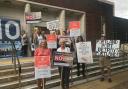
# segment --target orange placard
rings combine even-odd
[[[73,21],[69,22],[69,29],[74,29],[72,30],[79,29],[80,29],[80,21]]]
[[[50,35],[47,35],[47,41],[49,42],[53,42],[57,41],[57,36],[52,34],[48,34]]]
[[[50,66],[50,56],[35,56],[35,67],[40,68],[42,68]]]

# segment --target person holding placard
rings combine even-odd
[[[37,80],[38,89],[44,89],[45,82],[45,78],[51,77],[50,61],[51,52],[50,49],[47,48],[47,44],[46,40],[42,40],[40,43],[39,47],[37,48],[36,49],[34,54],[35,58],[35,67],[37,67],[37,69],[41,70],[38,72],[37,73],[35,68],[35,77]],[[42,73],[41,71],[45,72],[50,71],[47,73]],[[48,67],[49,70],[47,70]],[[42,67],[42,71],[41,69]],[[37,57],[39,58],[36,58]],[[41,74],[38,74],[39,73]],[[44,74],[46,75],[43,75]]]
[[[85,63],[78,63],[78,58],[76,57],[77,58],[77,76],[80,76],[80,74],[82,73],[83,77],[85,77]],[[78,43],[78,42],[83,42],[84,41],[82,36],[79,36],[77,37],[76,43]],[[81,68],[82,67],[82,71],[80,71]],[[77,56],[77,55],[76,55]]]
[[[105,70],[103,69],[107,68],[108,82],[112,82],[111,77],[111,62],[110,57],[106,55],[107,56],[103,55],[105,56],[102,55],[103,51],[103,47],[105,43],[104,44],[105,39],[105,35],[103,33],[101,36],[101,40],[100,38],[101,42],[101,56],[99,58],[99,63],[101,70],[101,79],[99,80],[104,81],[105,77]]]
[[[70,71],[70,67],[68,66],[62,66],[64,67],[59,67],[59,73],[61,77],[61,83],[62,89],[69,89],[69,81]],[[57,50],[57,52],[65,52],[70,53],[70,48],[69,47],[65,47],[65,41],[62,40],[59,42],[60,46]]]

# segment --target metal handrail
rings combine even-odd
[[[13,52],[12,57],[12,61],[14,64],[14,68],[16,73],[17,73],[16,69],[18,68],[18,77],[19,85],[19,89],[21,88],[21,66],[20,61],[17,55],[17,52],[14,42],[12,42],[12,48]],[[16,64],[18,63],[18,67]],[[17,60],[17,63],[16,62]]]

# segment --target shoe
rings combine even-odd
[[[104,78],[101,78],[100,81],[104,81]]]
[[[111,77],[110,79],[109,77],[108,82],[111,83],[112,81]]]

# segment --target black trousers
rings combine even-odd
[[[77,63],[77,75],[80,75],[82,73],[83,76],[85,76],[85,64],[83,63]],[[80,71],[80,69],[82,66],[82,71]]]
[[[22,48],[22,56],[27,56],[27,53],[28,45],[23,45]]]
[[[70,67],[57,67],[59,68],[59,72],[61,79],[61,85],[63,89],[69,89],[69,81],[70,71]]]

